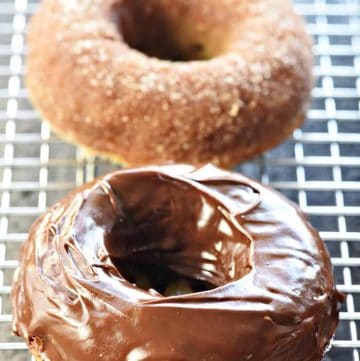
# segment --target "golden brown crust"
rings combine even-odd
[[[279,143],[291,133],[302,121],[309,98],[312,83],[311,70],[312,64],[311,41],[305,32],[302,20],[296,16],[289,0],[254,0],[250,1],[230,0],[148,0],[146,6],[163,9],[170,22],[178,21],[177,41],[184,44],[190,38],[203,42],[206,53],[215,56],[211,60],[201,61],[173,62],[150,57],[129,47],[124,41],[114,17],[125,0],[83,0],[79,1],[45,0],[32,20],[28,35],[29,47],[27,84],[32,102],[59,132],[67,138],[99,154],[122,159],[127,163],[133,165],[171,161],[201,163],[210,161],[223,166],[230,166],[249,158]],[[145,0],[132,0],[141,4]]]
[[[35,358],[35,361],[43,361],[38,353],[34,351],[31,351],[32,356]]]

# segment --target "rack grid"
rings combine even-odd
[[[348,294],[341,313],[341,320],[330,352],[325,361],[359,361],[360,341],[360,0],[295,0],[297,12],[305,16],[309,32],[314,36],[314,51],[316,55],[314,70],[317,81],[313,93],[313,102],[304,126],[294,132],[293,137],[279,147],[252,161],[239,166],[238,170],[272,185],[300,205],[320,232],[331,253],[338,289]],[[23,82],[26,27],[29,18],[38,5],[36,0],[0,1],[0,360],[27,361],[31,358],[24,342],[10,334],[11,322],[11,311],[9,297],[12,275],[18,263],[17,259],[19,250],[27,235],[27,231],[36,216],[75,187],[117,167],[100,159],[87,157],[78,149],[60,140],[39,117],[30,105]]]

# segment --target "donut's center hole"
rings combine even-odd
[[[205,41],[200,37],[189,38],[189,36],[184,34],[183,26],[181,26],[181,19],[177,18],[178,16],[169,9],[165,8],[160,2],[144,0],[125,0],[119,3],[114,10],[115,18],[124,41],[132,48],[137,50],[149,56],[172,61],[206,60],[212,57],[208,52],[205,45]],[[169,6],[174,6],[168,2]]]
[[[113,261],[119,271],[127,280],[129,282],[144,290],[148,290],[152,289],[165,296],[173,296],[209,290],[217,286],[208,282],[196,279],[191,277],[187,277],[164,266],[154,264],[149,261],[142,262],[134,260],[125,260],[123,261],[114,259]]]
[[[105,247],[119,273],[131,283],[142,289],[153,289],[166,296],[203,291],[226,284],[242,277],[250,271],[250,241],[237,222],[227,212],[221,202],[222,193],[228,193],[235,197],[234,189],[247,195],[248,190],[242,190],[241,186],[214,187],[221,198],[217,199],[189,184],[151,172],[146,175],[130,174],[111,180],[112,196],[109,203],[108,194],[104,194],[102,214],[107,214],[106,209],[116,214],[112,222],[111,231],[105,234]],[[238,198],[234,204],[238,204],[242,200]],[[249,197],[253,197],[252,192]]]

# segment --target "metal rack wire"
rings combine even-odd
[[[299,204],[319,230],[331,253],[338,288],[348,294],[341,313],[341,321],[327,361],[360,361],[360,181],[360,0],[295,0],[298,12],[306,17],[309,31],[314,36],[317,59],[314,71],[317,78],[313,104],[304,127],[294,132],[293,138],[257,160],[241,165],[237,169],[271,184]],[[37,0],[0,0],[0,360],[24,361],[31,358],[23,342],[10,334],[11,312],[9,297],[12,274],[17,264],[18,251],[26,236],[28,228],[36,216],[74,187],[116,167],[98,159],[86,158],[80,150],[59,140],[40,119],[29,103],[23,82],[26,24],[37,5]]]

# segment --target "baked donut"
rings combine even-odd
[[[305,31],[303,21],[295,13],[290,0],[80,0],[76,1],[44,0],[31,22],[28,35],[29,50],[26,81],[32,103],[62,136],[96,153],[128,165],[143,165],[170,161],[202,164],[209,162],[229,167],[272,147],[284,140],[303,121],[312,83],[312,43]]]
[[[240,361],[320,361],[328,347],[338,321],[338,310],[341,297],[335,288],[329,256],[319,236],[296,207],[276,192],[239,174],[223,171],[210,165],[197,169],[184,164],[117,171],[82,187],[44,213],[33,226],[22,252],[20,267],[15,273],[12,294],[14,332],[23,337],[39,360],[56,361]]]

